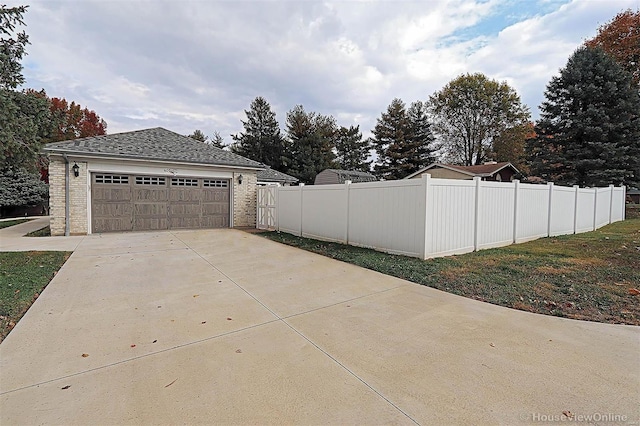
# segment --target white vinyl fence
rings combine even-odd
[[[258,201],[258,227],[277,230],[300,236],[343,243],[426,259],[518,243],[543,237],[591,231],[610,223],[624,220],[625,187],[585,188],[527,184],[516,181],[508,183],[473,180],[436,179],[427,174],[421,179],[334,185],[259,188]]]

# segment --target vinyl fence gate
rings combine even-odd
[[[276,206],[277,186],[271,185],[269,186],[258,187],[257,198],[257,228],[259,229],[276,230]]]

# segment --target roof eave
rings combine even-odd
[[[77,157],[105,159],[112,160],[126,160],[147,162],[160,163],[168,163],[190,165],[222,167],[237,168],[253,170],[263,170],[267,168],[266,166],[261,166],[257,165],[253,166],[234,163],[211,163],[193,162],[181,160],[144,158],[130,155],[115,155],[107,153],[88,153],[84,151],[76,151],[65,149],[64,150],[44,147],[42,150],[48,153],[61,155],[65,154]]]

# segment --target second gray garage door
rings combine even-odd
[[[92,232],[139,231],[173,229],[222,228],[229,227],[230,197],[230,181],[225,179],[123,175],[96,173],[92,175]]]

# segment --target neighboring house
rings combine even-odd
[[[272,185],[285,186],[289,186],[294,184],[300,181],[296,178],[287,174],[277,171],[268,167],[267,169],[258,171],[257,174],[257,184],[261,186]]]
[[[631,190],[627,190],[626,194],[631,203],[636,204],[640,204],[640,190],[638,189],[629,189]]]
[[[407,179],[421,178],[423,174],[429,174],[434,178],[457,179],[465,180],[466,179],[472,179],[479,176],[482,180],[491,181],[512,181],[515,175],[521,173],[509,162],[488,162],[482,165],[468,166],[461,166],[438,163],[434,163],[404,178]]]
[[[220,228],[239,226],[256,226],[256,192],[257,172],[266,168],[263,164],[161,128],[142,130],[46,144],[43,150],[49,157],[51,235],[87,234],[114,231],[141,231],[171,229]]]
[[[378,181],[374,175],[366,172],[349,170],[331,169],[326,169],[316,175],[314,183],[315,185],[330,184],[342,184],[350,180],[353,183]]]

